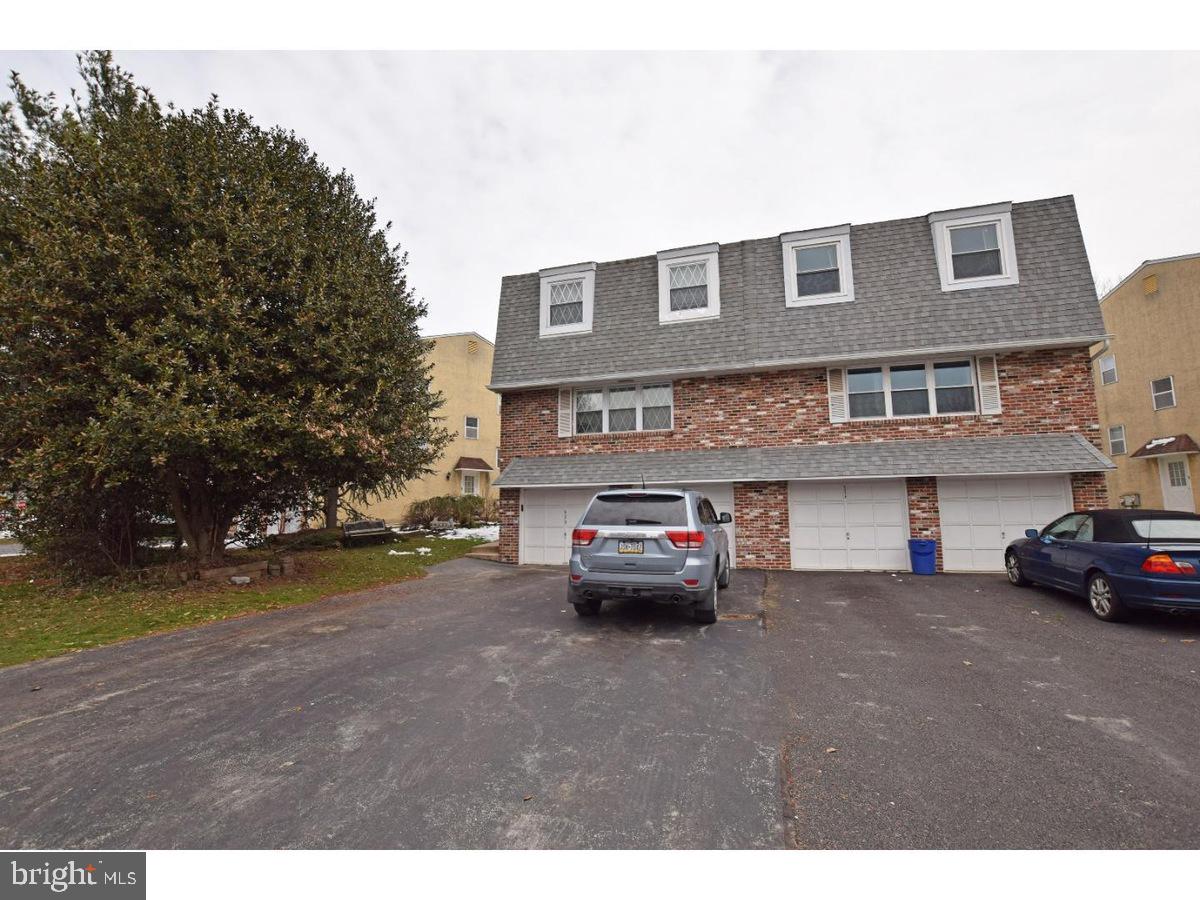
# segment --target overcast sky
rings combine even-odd
[[[847,222],[863,223],[997,201],[1075,194],[1095,278],[1102,284],[1121,278],[1143,259],[1200,251],[1200,54],[1074,53],[1070,54],[684,53],[117,53],[117,60],[163,100],[194,107],[215,91],[225,105],[246,109],[263,125],[283,125],[304,137],[328,165],[350,171],[410,256],[410,281],[430,307],[425,333],[471,330],[493,337],[501,275],[585,260],[605,261],[710,241],[728,242]],[[3,53],[0,61],[39,89],[61,93],[75,82],[73,53]]]

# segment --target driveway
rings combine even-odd
[[[736,572],[720,623],[700,629],[674,608],[607,605],[599,619],[578,619],[563,601],[563,573],[462,559],[436,568],[423,580],[0,671],[0,843],[16,847],[859,847],[1196,846],[1200,832],[1200,777],[1194,754],[1200,728],[1198,623],[1161,617],[1121,628],[1094,621],[1079,602],[1051,592],[1013,590],[1000,577]]]

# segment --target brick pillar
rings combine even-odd
[[[933,477],[908,477],[906,484],[909,525],[911,537],[919,539],[929,539],[937,541],[936,564],[938,572],[943,570],[943,559],[937,485],[937,479]]]
[[[765,569],[789,569],[791,564],[787,482],[783,481],[734,483],[734,513],[736,517],[736,541],[737,563],[738,567]]]
[[[519,546],[520,489],[512,488],[501,488],[499,502],[500,535],[499,542],[499,561],[515,564],[518,562]]]
[[[1080,472],[1071,474],[1072,502],[1075,510],[1103,508],[1108,507],[1108,495],[1105,474],[1101,472]]]

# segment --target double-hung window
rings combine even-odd
[[[464,421],[464,439],[476,440],[479,436],[479,420],[477,416],[465,416]]]
[[[718,317],[720,312],[719,267],[719,248],[717,244],[699,246],[658,253],[659,277],[659,319],[661,323]]]
[[[672,386],[668,384],[649,384],[645,385],[575,390],[573,394],[573,411],[574,433],[578,435],[658,430],[669,430],[672,426]]]
[[[780,235],[785,281],[785,306],[794,307],[853,301],[853,278],[851,260],[850,225]]]
[[[574,265],[539,271],[540,283],[540,317],[539,336],[546,337],[563,334],[587,333],[591,331],[595,283],[595,262]]]
[[[1173,376],[1168,376],[1151,382],[1153,409],[1159,410],[1176,406],[1176,400],[1173,382]]]
[[[1101,358],[1099,362],[1100,375],[1102,384],[1106,385],[1116,383],[1118,380],[1115,358],[1113,355],[1108,355]]]
[[[1126,442],[1125,429],[1123,425],[1118,425],[1109,427],[1108,434],[1110,455],[1121,455],[1126,453]]]
[[[849,419],[862,419],[975,413],[977,409],[976,389],[972,362],[968,360],[854,368],[846,369],[846,385]]]
[[[1011,215],[1011,204],[1003,203],[990,206],[936,213],[929,216],[942,290],[948,291],[1017,284],[1019,279]]]

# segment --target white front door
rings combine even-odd
[[[1195,513],[1195,503],[1187,456],[1186,455],[1159,457],[1159,465],[1164,509],[1190,512]]]
[[[948,571],[1002,571],[1004,567],[1004,550],[1011,541],[1021,537],[1028,528],[1041,528],[1074,508],[1068,476],[1047,475],[1041,476],[987,478],[938,478],[938,491],[944,568]]]
[[[910,570],[907,543],[909,535],[905,484],[903,480],[873,480],[854,482],[814,482],[794,481],[789,483],[789,525],[792,569]]]
[[[595,492],[590,489],[523,489],[521,493],[521,505],[519,517],[519,563],[524,564],[565,565],[569,561],[571,546],[571,533]]]

